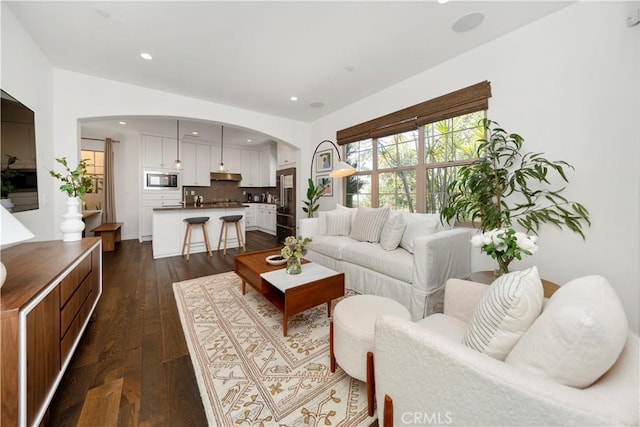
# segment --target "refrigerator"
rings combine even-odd
[[[281,242],[288,236],[296,236],[296,168],[288,168],[277,171],[276,182],[278,199],[277,208],[277,213],[276,232],[278,240]]]

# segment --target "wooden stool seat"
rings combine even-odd
[[[226,216],[223,216],[219,218],[222,221],[221,224],[219,240],[217,249],[219,252],[223,236],[223,229],[224,231],[224,248],[223,255],[226,255],[227,249],[227,244],[228,228],[230,224],[234,224],[238,241],[238,246],[242,248],[244,252],[246,250],[244,241],[242,237],[242,230],[240,221],[244,217],[241,215],[230,215]]]
[[[185,235],[183,243],[182,254],[184,257],[185,249],[187,249],[187,253],[186,260],[189,261],[190,253],[191,240],[192,228],[195,225],[201,225],[202,230],[204,237],[205,245],[209,256],[213,256],[212,255],[206,224],[209,220],[209,217],[193,217],[189,218],[185,218],[183,221],[187,223],[187,226],[185,230]]]

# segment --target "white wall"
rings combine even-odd
[[[497,121],[509,131],[521,134],[525,139],[525,150],[545,152],[548,158],[565,160],[575,166],[575,172],[570,173],[566,196],[582,203],[590,210],[593,225],[586,233],[586,242],[570,231],[546,227],[540,230],[540,250],[533,256],[512,265],[516,268],[537,265],[543,277],[561,284],[579,276],[597,274],[605,276],[616,290],[624,305],[632,327],[638,331],[639,189],[638,167],[640,139],[638,129],[638,114],[640,106],[640,26],[627,28],[625,24],[627,13],[638,8],[638,3],[579,2],[543,19],[378,93],[313,123],[312,142],[302,154],[304,172],[308,170],[310,156],[316,142],[326,138],[335,140],[335,131],[484,80],[491,81],[493,95],[490,99],[489,117]],[[476,249],[472,261],[474,270],[492,268],[491,260]],[[332,200],[323,200],[323,209],[330,209],[342,197],[341,193]]]
[[[0,87],[35,112],[36,155],[38,167],[38,188],[39,210],[15,213],[15,215],[36,237],[32,240],[48,240],[53,239],[59,223],[52,214],[54,194],[59,193],[57,182],[49,176],[46,167],[52,167],[53,153],[53,69],[46,58],[3,1],[1,8],[1,45],[2,57]]]

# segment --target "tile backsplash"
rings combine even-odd
[[[276,195],[276,188],[272,187],[264,188],[245,188],[239,187],[237,182],[227,181],[212,181],[210,187],[191,187],[187,186],[183,187],[183,195],[186,194],[185,201],[192,202],[195,195],[200,195],[204,197],[204,203],[227,201],[239,201],[243,202],[248,200],[247,198],[249,193],[253,195],[269,194]],[[195,194],[191,195],[191,191]]]

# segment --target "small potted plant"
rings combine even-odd
[[[49,170],[51,176],[62,181],[62,185],[59,188],[68,195],[67,206],[67,213],[63,215],[64,220],[60,226],[63,233],[63,241],[67,242],[76,241],[81,239],[85,224],[81,219],[82,215],[79,208],[81,203],[80,198],[92,189],[92,180],[86,174],[87,165],[88,159],[84,159],[79,162],[75,169],[70,168],[65,157],[54,159],[64,168],[65,174]]]
[[[583,226],[590,226],[589,211],[581,204],[567,199],[561,194],[565,188],[549,189],[551,174],[559,176],[564,182],[568,182],[565,169],[575,169],[566,161],[551,161],[542,157],[543,153],[521,152],[524,139],[518,134],[508,133],[492,120],[484,119],[482,124],[487,134],[486,139],[481,140],[477,150],[478,159],[468,165],[459,167],[456,178],[447,187],[448,204],[441,212],[441,221],[466,220],[478,225],[482,232],[491,232],[496,248],[482,249],[497,260],[503,273],[508,271],[508,266],[513,258],[520,259],[518,255],[532,253],[531,248],[519,247],[525,250],[518,252],[516,231],[512,227],[513,220],[527,232],[537,234],[541,224],[550,223],[561,229],[565,227],[585,238]],[[511,250],[496,249],[507,245]]]

